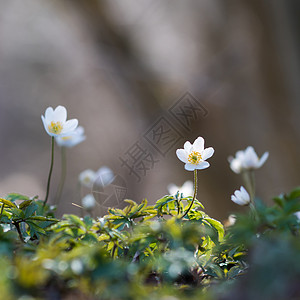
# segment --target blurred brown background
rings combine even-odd
[[[193,141],[199,135],[205,137],[206,145],[215,147],[215,154],[210,160],[211,168],[199,172],[199,197],[212,217],[225,219],[229,212],[242,209],[230,202],[230,194],[243,183],[241,178],[229,169],[227,157],[252,144],[260,157],[265,150],[271,152],[268,161],[257,173],[257,195],[269,201],[276,194],[288,191],[299,183],[300,128],[298,118],[300,109],[299,94],[299,37],[300,3],[296,0],[250,0],[187,0],[138,1],[128,0],[101,1],[91,0],[12,0],[0,2],[0,124],[1,146],[0,193],[4,197],[9,191],[44,197],[50,159],[50,137],[45,133],[40,117],[48,106],[65,105],[70,118],[77,118],[86,131],[87,138],[85,142],[68,151],[68,176],[59,211],[80,213],[70,202],[81,203],[76,189],[78,173],[88,168],[96,170],[103,165],[109,166],[126,181],[127,197],[139,202],[146,197],[151,203],[167,193],[167,185],[171,182],[181,185],[193,176],[193,172],[186,172],[175,154],[176,148],[181,148],[185,140]],[[144,132],[187,91],[200,101],[208,111],[207,116],[199,118],[193,123],[190,131],[183,130],[178,124],[173,124],[184,136],[164,157],[158,156],[159,161],[140,182],[121,165],[120,159],[135,142],[141,140]],[[57,151],[50,199],[54,195],[60,172],[59,150]]]

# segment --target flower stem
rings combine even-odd
[[[50,186],[51,177],[53,169],[54,157],[54,137],[52,137],[51,140],[51,160],[49,173],[48,177],[47,186],[46,194],[43,206],[45,206],[47,202],[49,194]]]
[[[186,211],[181,218],[182,219],[187,215],[192,207],[197,195],[197,169],[195,169],[194,172],[194,193],[193,198],[190,204],[190,205]]]
[[[66,156],[66,147],[61,146],[61,177],[58,189],[56,193],[55,198],[54,204],[57,205],[58,205],[62,194],[65,182],[66,176],[67,165]]]
[[[243,175],[246,187],[249,192],[251,201],[254,205],[255,192],[256,188],[255,181],[255,175],[253,170],[251,170],[244,172]]]

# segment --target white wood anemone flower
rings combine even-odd
[[[101,169],[100,167],[96,173],[96,176],[95,183],[103,187],[104,187],[112,183],[115,177],[114,173],[113,172],[110,168],[106,166],[102,166]]]
[[[96,184],[100,186],[104,187],[112,183],[115,177],[114,173],[113,172],[110,168],[106,166],[103,166],[96,171],[96,172],[90,169],[88,169],[84,171],[79,174],[79,182],[84,186],[88,188],[91,188]]]
[[[78,120],[76,119],[72,119],[67,121],[67,111],[65,107],[63,106],[57,106],[54,111],[52,107],[48,107],[45,112],[45,116],[41,116],[44,127],[46,131],[50,136],[54,137],[61,136],[65,136],[69,134],[73,131],[75,130],[78,125]]]
[[[96,204],[96,201],[93,195],[91,194],[86,195],[83,199],[82,197],[82,205],[86,210],[90,210],[94,208]]]
[[[92,188],[95,181],[97,177],[96,172],[90,169],[86,169],[88,170],[85,170],[79,174],[79,178],[78,178],[80,183],[84,186],[88,188]]]
[[[242,185],[240,189],[241,190],[236,190],[234,193],[234,195],[231,195],[231,200],[237,204],[243,206],[248,205],[250,202],[250,196],[246,190]]]
[[[193,171],[197,169],[205,169],[209,167],[210,165],[206,160],[210,158],[214,154],[214,150],[212,147],[206,148],[204,148],[204,140],[202,137],[198,137],[194,142],[192,145],[188,140],[184,145],[184,149],[178,149],[176,150],[176,154],[179,159],[180,160],[185,163],[185,169],[189,171]]]
[[[241,150],[237,152],[235,157],[229,157],[228,160],[230,164],[230,169],[231,167],[232,171],[238,174],[244,171],[256,169],[260,168],[266,161],[268,159],[269,153],[267,152],[264,153],[261,158],[258,157],[253,147],[252,146],[248,146],[245,150]]]
[[[82,126],[78,126],[77,128],[68,135],[58,136],[55,137],[56,143],[61,147],[66,147],[70,148],[75,146],[82,142],[86,139],[86,136],[84,134],[84,129]]]
[[[179,193],[179,195],[188,196],[192,196],[194,192],[194,188],[193,183],[192,181],[188,180],[182,186],[178,186],[172,183],[168,185],[168,191],[170,195],[176,195],[178,191]]]

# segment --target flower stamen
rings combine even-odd
[[[202,158],[201,154],[198,152],[194,151],[190,153],[188,157],[188,162],[192,164],[199,164],[201,162]]]
[[[62,123],[58,121],[59,122],[54,122],[52,121],[48,127],[49,132],[56,134],[60,134],[62,132],[63,128],[63,127]]]

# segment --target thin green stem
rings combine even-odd
[[[192,207],[197,195],[197,169],[195,169],[194,172],[194,193],[193,198],[190,204],[190,205],[186,211],[181,218],[182,219],[187,215]]]
[[[251,199],[254,204],[255,195],[256,191],[256,187],[255,176],[254,170],[250,170],[252,171],[249,171],[249,176],[252,189]]]
[[[48,200],[50,187],[51,175],[52,175],[54,160],[54,137],[52,137],[51,140],[51,160],[49,173],[48,177],[47,186],[46,194],[43,206],[45,206]]]
[[[54,204],[57,205],[58,205],[61,198],[61,197],[63,190],[65,182],[67,169],[66,151],[66,147],[61,146],[61,176],[59,186],[56,193],[55,198]]]
[[[176,198],[177,208],[177,213],[178,217],[180,213],[180,200],[179,202],[178,198]]]
[[[243,173],[243,177],[245,182],[246,189],[247,189],[250,195],[251,202],[254,204],[255,192],[256,188],[255,181],[255,175],[253,170],[248,170]]]

